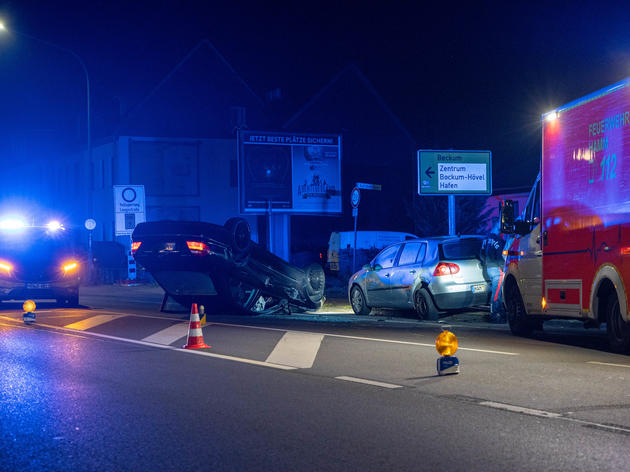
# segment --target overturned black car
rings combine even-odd
[[[149,271],[168,296],[185,306],[197,303],[204,305],[207,311],[216,312],[224,310],[257,314],[281,311],[288,312],[320,309],[324,301],[325,276],[322,267],[315,263],[303,269],[291,265],[251,240],[250,228],[246,220],[239,218],[231,218],[222,226],[205,222],[181,221],[165,221],[139,223],[132,235],[132,252],[138,264]]]

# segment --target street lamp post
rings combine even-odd
[[[12,33],[41,43],[69,54],[79,62],[85,75],[86,85],[86,104],[87,126],[87,159],[88,185],[88,193],[87,197],[88,205],[88,216],[92,218],[92,200],[90,191],[90,187],[92,183],[91,167],[92,157],[91,132],[91,111],[90,88],[89,74],[86,65],[80,56],[70,49],[40,38],[19,31],[11,30]],[[9,31],[3,23],[0,23],[0,32]]]
[[[69,54],[78,61],[85,75],[86,85],[87,144],[87,166],[86,170],[88,174],[87,199],[88,207],[88,216],[92,219],[93,206],[91,188],[93,178],[91,169],[92,157],[91,132],[91,115],[90,84],[88,71],[86,65],[79,55],[70,49],[40,38],[21,32],[11,30],[11,32],[19,36],[42,43],[43,44]],[[90,251],[88,265],[88,283],[91,282],[92,267],[91,240],[91,235],[92,231],[90,230],[89,239]],[[0,22],[0,32],[9,31],[4,24]]]

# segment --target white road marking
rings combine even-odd
[[[97,315],[65,326],[65,328],[83,331],[100,325],[114,320],[122,317],[122,315]]]
[[[414,346],[427,347],[435,350],[435,343],[423,343],[379,338],[355,336],[327,333],[311,333],[325,336],[349,339],[364,340]],[[182,319],[158,315],[147,315],[116,312],[103,309],[92,310],[92,313],[97,312],[107,314],[122,316],[132,316],[136,317],[157,319],[164,320],[182,321]],[[272,331],[287,332],[286,328],[276,328],[260,326],[244,325],[232,323],[228,323],[212,322],[211,324],[218,326],[224,326]],[[471,348],[464,347],[460,346],[458,350],[463,351],[476,352],[501,355],[514,356],[519,356],[520,353]]]
[[[266,362],[275,364],[292,366],[299,368],[311,368],[321,345],[324,335],[322,334],[298,331],[287,331],[277,344],[266,360]]]
[[[140,345],[161,349],[184,353],[209,357],[233,361],[253,365],[268,367],[280,370],[295,370],[295,367],[283,365],[278,365],[266,362],[219,354],[209,352],[200,350],[193,350],[174,347],[172,346],[125,338],[86,331],[80,331],[82,335]],[[34,327],[42,327],[54,330],[51,332],[64,331],[72,333],[78,331],[73,329],[40,323],[36,323]],[[57,333],[54,334],[66,335],[66,333]],[[21,327],[19,324],[15,327]],[[10,321],[16,322],[15,319]]]
[[[364,340],[397,344],[417,346],[435,348],[435,343],[423,343],[408,341],[393,340],[389,339],[366,337],[355,336],[326,333],[312,333],[315,334],[321,334],[324,336],[360,340]],[[213,322],[212,324],[219,326],[225,326],[276,331],[287,331],[287,329],[235,324],[230,323]],[[461,347],[460,345],[459,350],[495,354],[513,356],[517,356],[521,354],[519,353],[471,348]]]
[[[550,412],[512,405],[500,403],[489,401],[482,401],[480,405],[489,407],[518,413],[522,413],[527,415],[551,418],[558,418],[563,416],[557,413]]]
[[[404,386],[382,382],[364,379],[346,376],[339,376],[335,379],[341,380],[364,384],[372,385],[390,389],[402,388]]]
[[[630,368],[630,365],[619,364],[609,363],[600,362],[594,361],[588,361],[585,363],[600,365],[617,367]]]
[[[143,341],[154,343],[167,345],[171,344],[177,340],[188,335],[188,331],[190,323],[188,322],[183,322],[181,323],[175,324],[167,328],[157,332],[149,336],[144,338]]]
[[[568,417],[561,414],[540,410],[489,401],[485,401],[478,403],[480,405],[502,410],[533,416],[571,422],[586,426],[594,427],[613,432],[630,434],[630,427],[625,427],[599,423]]]

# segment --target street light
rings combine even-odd
[[[89,180],[88,189],[88,212],[91,217],[92,211],[92,200],[90,190],[90,186],[92,181],[91,170],[92,155],[91,136],[91,121],[90,86],[89,75],[86,65],[80,56],[73,51],[69,49],[46,40],[41,39],[31,35],[13,30],[9,30],[14,34],[42,43],[48,46],[62,51],[71,55],[78,61],[82,68],[85,75],[86,85],[86,101],[87,123],[87,149],[88,159],[87,168]],[[0,32],[9,32],[4,23],[0,22]]]

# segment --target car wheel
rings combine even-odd
[[[68,307],[77,307],[79,304],[79,298],[78,293],[68,293],[70,294],[65,294],[65,295],[56,299],[57,304],[61,306]]]
[[[613,351],[619,353],[627,353],[630,349],[630,325],[624,321],[621,315],[618,297],[613,294],[608,301],[606,311],[607,334],[610,346]]]
[[[307,298],[313,305],[315,307],[319,308],[323,303],[325,284],[325,274],[321,265],[317,263],[313,263],[306,268],[305,285]]]
[[[419,318],[425,320],[437,320],[439,317],[439,313],[433,301],[431,296],[428,291],[424,288],[419,288],[414,294],[414,308]]]
[[[534,328],[534,323],[527,319],[527,316],[520,292],[516,286],[512,285],[509,291],[509,294],[506,301],[506,310],[507,320],[511,331],[514,335],[523,336],[530,336]]]
[[[367,304],[363,292],[359,286],[355,285],[351,288],[350,296],[350,300],[352,308],[355,314],[360,315],[367,315],[371,312],[371,308]]]

